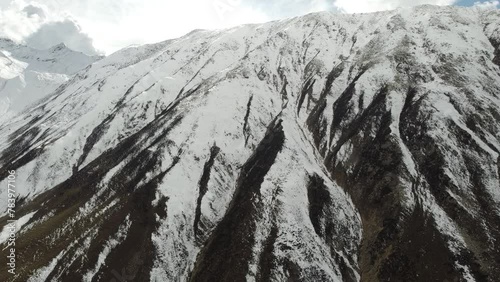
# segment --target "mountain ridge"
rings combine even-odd
[[[493,281],[500,273],[500,181],[500,70],[497,62],[500,12],[467,8],[422,6],[410,9],[355,15],[314,14],[265,24],[247,25],[221,31],[198,31],[177,39],[149,45],[123,49],[87,67],[42,102],[0,127],[7,134],[0,137],[0,180],[4,186],[8,171],[16,169],[19,198],[18,214],[28,221],[19,228],[18,251],[24,260],[15,277],[0,276],[7,281],[106,281],[123,277],[131,281]],[[0,208],[5,209],[6,195],[0,191]]]
[[[24,45],[18,44],[11,40],[0,37],[0,62],[2,70],[0,73],[0,112],[4,121],[15,115],[37,101],[44,98],[56,89],[57,87],[66,82],[76,73],[102,57],[96,56],[88,56],[70,49],[63,43],[58,44],[46,50],[38,50]]]

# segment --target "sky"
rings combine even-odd
[[[70,48],[90,55],[111,53],[127,46],[157,42],[181,36],[194,29],[219,29],[246,23],[258,23],[321,11],[329,11],[343,13],[356,13],[386,10],[423,4],[446,5],[477,6],[481,8],[500,8],[500,0],[278,0],[272,1],[264,0],[94,0],[0,0],[0,37],[5,37],[34,48],[45,49],[63,42]]]

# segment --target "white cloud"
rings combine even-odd
[[[93,40],[86,34],[82,32],[78,24],[70,19],[63,20],[65,21],[49,22],[41,25],[39,29],[30,35],[25,40],[26,44],[34,48],[41,49],[47,49],[62,42],[66,44],[70,49],[79,51],[89,55],[94,55],[99,54],[93,45]]]
[[[34,48],[45,49],[61,43],[65,43],[69,47],[74,50],[83,52],[90,55],[94,55],[98,53],[92,44],[92,40],[87,34],[82,31],[80,27],[76,22],[69,14],[58,11],[36,2],[27,3],[22,0],[12,0],[7,3],[3,0],[0,6],[0,37],[4,37],[9,38],[19,43],[24,43]]]
[[[287,17],[302,15],[313,12],[331,10],[334,8],[333,3],[336,1],[330,0],[276,0],[272,1],[252,0],[246,0],[245,4],[261,11],[273,19]]]
[[[81,27],[81,32],[89,35],[93,40],[94,46],[109,53],[129,45],[151,43],[181,36],[195,29],[212,29],[225,28],[246,23],[259,23],[281,18],[294,16],[317,11],[333,9],[332,0],[279,0],[273,1],[251,0],[186,0],[176,1],[154,0],[108,0],[104,1],[92,0],[73,1],[69,0],[44,0],[43,4],[47,7],[50,21],[62,21],[69,17]],[[25,38],[35,31],[31,29],[21,33],[16,30],[17,37]],[[35,16],[40,13],[31,7],[25,11]],[[23,21],[34,20],[24,15]],[[16,27],[19,29],[30,25],[23,24]],[[9,0],[13,2],[19,2],[25,0]],[[39,24],[33,23],[36,28]],[[48,45],[44,41],[42,45]]]
[[[500,3],[499,1],[487,1],[483,2],[476,2],[474,3],[474,7],[477,7],[481,9],[494,9],[498,7]]]
[[[225,28],[244,23],[256,23],[325,10],[351,13],[370,12],[424,4],[447,5],[455,4],[459,0],[276,0],[272,1],[260,0],[134,0],[0,0],[0,35],[19,41],[27,39],[29,43],[38,46],[46,46],[64,39],[67,46],[86,52],[90,52],[92,43],[95,48],[109,53],[129,45],[151,43],[181,36],[194,29],[212,29]],[[498,0],[491,0],[476,4],[480,7],[490,7],[498,4]],[[67,36],[57,35],[48,36],[50,32],[57,33],[64,31]],[[82,46],[76,46],[79,40]]]
[[[236,0],[213,0],[208,1],[196,0],[166,1],[162,0],[126,0],[127,5],[117,13],[111,11],[111,20],[101,20],[90,12],[79,13],[75,15],[84,30],[90,34],[96,43],[97,48],[112,51],[131,44],[138,44],[151,43],[181,36],[195,29],[214,29],[223,28],[245,23],[262,22],[270,20],[265,14],[242,4]],[[108,0],[106,5],[114,5],[124,0]]]
[[[45,7],[35,3],[33,3],[24,7],[22,11],[26,13],[28,17],[38,17],[42,19],[45,19],[46,17],[46,9]]]
[[[454,4],[457,0],[359,0],[355,1],[351,0],[337,0],[333,3],[335,7],[344,12],[351,13],[362,13],[378,11],[395,9],[401,7],[408,7],[426,4],[439,5],[449,5]]]
[[[27,12],[23,11],[24,5],[18,1],[13,1],[8,4],[4,2],[1,6],[0,13],[0,37],[6,37],[18,42],[20,42],[27,36],[35,31],[44,21],[41,17],[33,14],[29,17]]]

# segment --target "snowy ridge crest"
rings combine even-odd
[[[467,8],[422,6],[416,8],[355,15],[317,13],[282,21],[218,31],[197,31],[180,38],[150,45],[126,48],[89,66],[52,92],[46,99],[0,127],[5,134],[0,137],[0,185],[6,185],[8,170],[16,170],[19,196],[17,213],[27,221],[20,227],[17,250],[26,255],[16,278],[25,281],[41,278],[47,281],[111,281],[118,273],[132,281],[494,281],[500,274],[500,110],[499,11]],[[0,190],[1,225],[6,223],[6,191]],[[0,275],[2,282],[12,278]]]

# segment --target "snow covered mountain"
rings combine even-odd
[[[7,187],[9,172],[15,169],[17,198],[16,276],[0,272],[3,281],[497,281],[500,269],[500,11],[468,8],[422,6],[414,8],[368,14],[348,15],[321,13],[258,25],[247,25],[220,31],[196,30],[181,38],[152,45],[124,49],[91,65],[60,87],[45,100],[0,127],[0,187]],[[7,189],[0,189],[0,206],[3,213],[0,225],[7,224]],[[6,256],[0,257],[0,264],[6,265]]]
[[[38,50],[22,45],[17,44],[8,39],[0,38],[0,120],[6,120],[22,111],[28,106],[52,93],[57,87],[66,82],[77,72],[101,58],[97,56],[91,57],[79,52],[72,51],[63,44],[57,45],[47,50]]]

